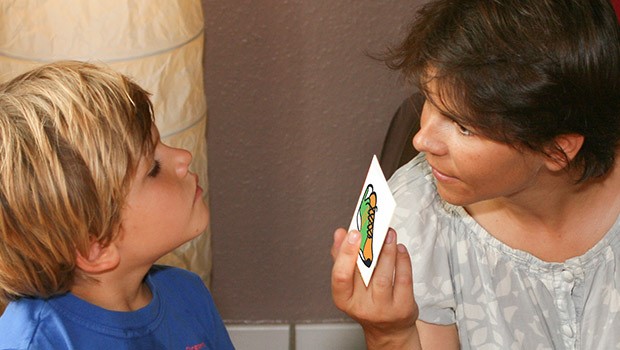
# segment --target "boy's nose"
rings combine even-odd
[[[177,174],[180,178],[186,176],[189,170],[189,166],[192,161],[192,153],[187,150],[178,148],[180,149],[175,149],[175,154],[176,152],[175,158],[177,162]]]

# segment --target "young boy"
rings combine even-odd
[[[128,78],[103,67],[77,62],[61,62],[43,66],[20,76],[0,87],[0,303],[10,301],[0,320],[0,349],[228,349],[233,347],[208,290],[196,275],[181,269],[153,265],[157,259],[200,234],[209,222],[208,209],[202,198],[197,176],[187,169],[193,158],[188,151],[169,147],[162,143],[153,121],[152,107],[147,93]]]

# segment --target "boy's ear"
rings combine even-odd
[[[554,144],[550,146],[546,149],[547,155],[547,167],[552,171],[559,171],[567,167],[568,163],[573,160],[583,145],[584,139],[584,135],[573,133],[571,134],[565,134],[557,136],[554,140]]]
[[[89,247],[88,256],[83,256],[78,250],[76,262],[78,268],[83,271],[90,274],[99,274],[114,269],[120,263],[120,256],[117,247],[113,242],[104,247],[99,241],[92,240]]]

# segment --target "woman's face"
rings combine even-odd
[[[426,153],[426,157],[436,181],[438,192],[443,199],[452,204],[463,206],[490,199],[514,196],[526,190],[535,184],[544,166],[544,155],[527,150],[520,150],[509,145],[497,142],[476,133],[476,130],[460,124],[443,112],[446,108],[430,101],[442,101],[433,95],[433,83],[430,84],[429,98],[424,105],[421,118],[421,130],[413,137],[413,145],[418,151]]]

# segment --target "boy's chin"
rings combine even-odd
[[[200,227],[198,231],[195,235],[194,238],[199,236],[208,229],[208,228],[210,224],[210,212],[208,208],[206,207],[205,206],[205,211],[203,215],[203,219],[201,222],[201,223]]]
[[[202,224],[196,227],[198,228],[195,230],[187,241],[182,244],[184,244],[200,236],[208,229],[210,221],[209,218],[208,213],[206,217],[206,218]]]

